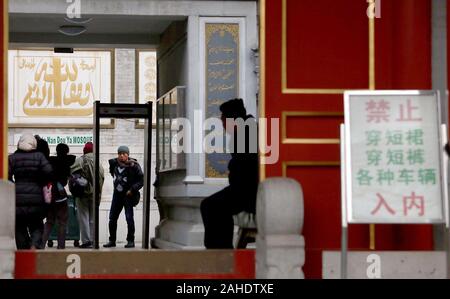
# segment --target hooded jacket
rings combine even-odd
[[[82,174],[90,183],[85,197],[81,198],[81,200],[92,200],[94,197],[93,191],[94,175],[94,154],[91,152],[89,152],[77,158],[70,168],[70,174],[81,171]],[[104,170],[101,164],[99,164],[99,183],[100,191],[99,189],[100,198],[101,200],[101,196],[104,180]]]
[[[42,153],[36,151],[36,139],[31,135],[24,135],[20,138],[17,151],[9,156],[9,160],[8,179],[15,183],[16,199],[16,215],[20,216],[22,215],[38,213],[45,217],[45,203],[43,197],[42,187],[46,184],[51,181],[52,175],[52,168],[49,162]]]

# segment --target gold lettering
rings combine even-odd
[[[83,60],[81,61],[80,66],[82,70],[92,71],[96,69],[96,61],[94,58],[94,63],[90,65],[84,62],[86,61]]]
[[[62,86],[62,82],[66,81],[68,76],[67,73],[65,74],[62,73],[61,70],[63,66],[61,63],[61,58],[54,57],[53,60],[52,69],[52,73],[47,73],[47,65],[45,64],[45,68],[44,81],[47,82],[52,83],[54,87],[54,106],[57,107],[61,107],[62,101],[61,92]]]
[[[212,105],[219,106],[225,101],[222,99],[215,98],[217,99],[212,99],[208,100],[208,105]]]
[[[220,47],[213,47],[208,50],[209,54],[217,54],[221,52],[227,53],[229,53],[227,54],[236,52],[234,48],[223,47],[224,46]]]
[[[87,116],[92,115],[93,111],[92,107],[80,109],[62,108],[28,108],[24,107],[24,112],[26,115],[35,116],[40,116],[42,117],[51,115],[56,116],[61,116],[76,117]]]
[[[221,79],[225,80],[229,79],[233,74],[234,76],[234,70],[224,71],[213,71],[209,70],[208,74],[208,78],[211,79]]]
[[[91,82],[84,83],[76,82],[78,77],[78,67],[74,60],[63,63],[59,57],[52,57],[51,63],[45,62],[39,65],[34,72],[34,77],[35,83],[28,84],[28,89],[22,103],[24,113],[27,115],[38,116],[56,115],[61,116],[85,116],[92,115],[92,107],[83,109],[63,108],[74,103],[82,106],[86,106],[94,95]],[[94,71],[96,67],[95,59],[93,64],[89,65],[83,59],[80,64],[80,70]],[[34,60],[30,61],[22,59],[19,64],[19,68],[30,68],[35,66]]]
[[[34,68],[36,64],[34,63],[34,59],[32,59],[29,61],[28,61],[24,58],[22,58],[21,63],[19,61],[19,69],[23,69],[24,68],[28,69],[32,69]]]
[[[230,85],[222,84],[220,85],[215,85],[211,87],[210,87],[209,91],[212,92],[217,91],[221,92],[230,90],[236,87],[235,86],[234,84]]]
[[[235,63],[235,60],[233,59],[229,60],[224,60],[215,62],[211,62],[208,64],[214,66],[217,65],[231,65]]]

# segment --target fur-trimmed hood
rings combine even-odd
[[[21,136],[18,143],[18,149],[23,151],[28,152],[35,150],[36,150],[37,146],[37,141],[35,137],[33,135],[29,134],[25,134]]]

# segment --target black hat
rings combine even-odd
[[[124,145],[122,145],[118,147],[117,152],[120,153],[127,153],[129,155],[130,152],[128,147]]]
[[[57,156],[64,156],[68,154],[69,152],[69,146],[67,144],[63,143],[60,143],[56,146],[56,150]]]
[[[242,99],[238,98],[234,99],[232,99],[222,104],[219,108],[225,118],[231,118],[235,119],[241,117],[245,117],[247,113]]]

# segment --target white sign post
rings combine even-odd
[[[346,276],[347,223],[365,223],[369,224],[380,223],[400,224],[415,223],[446,223],[448,228],[447,186],[444,177],[443,140],[446,140],[441,131],[439,99],[438,91],[389,91],[353,91],[344,93],[345,125],[341,127],[342,190],[342,277]]]

